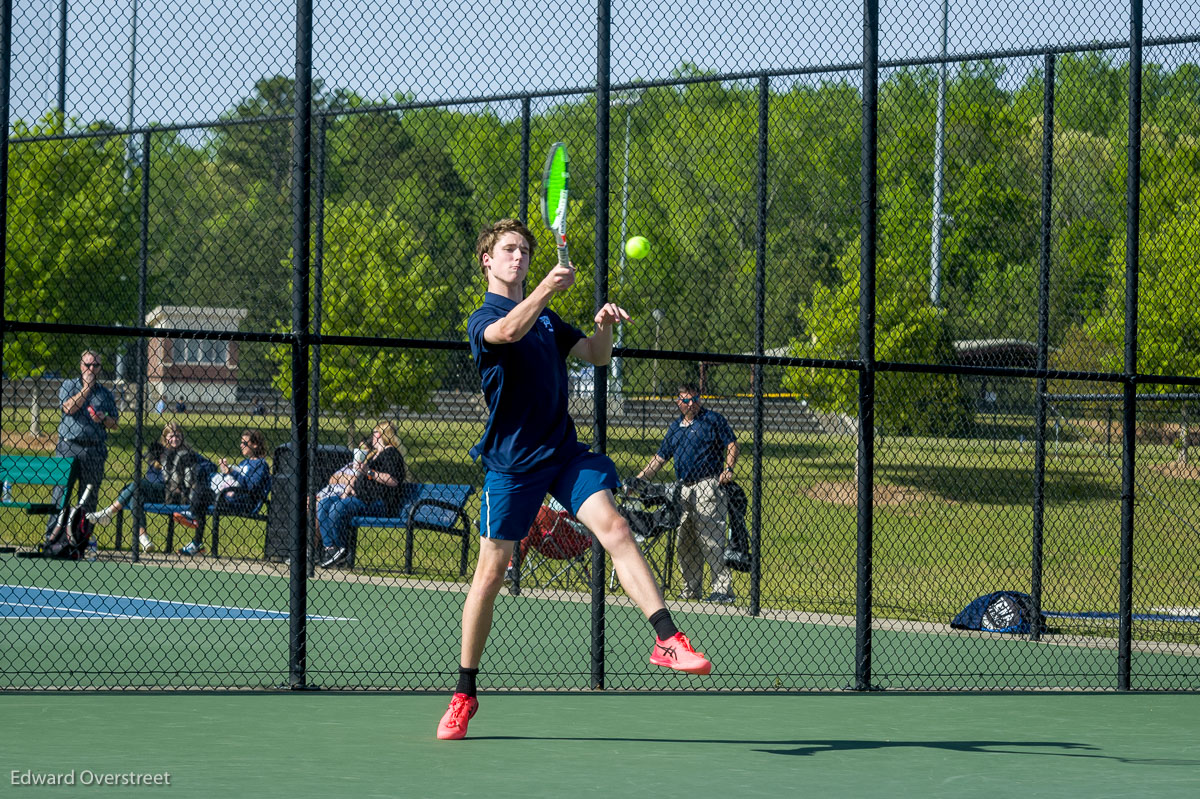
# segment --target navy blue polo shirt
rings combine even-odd
[[[500,295],[487,292],[482,306],[468,318],[467,331],[473,357],[480,375],[489,415],[483,438],[471,454],[478,450],[487,470],[516,475],[574,457],[584,446],[578,442],[574,423],[568,413],[568,401],[566,357],[571,349],[584,335],[579,329],[565,322],[551,310],[545,308],[527,334],[521,340],[508,344],[490,344],[483,338],[487,327],[508,314],[518,303]]]
[[[724,467],[727,446],[736,440],[731,427],[721,413],[702,408],[689,426],[682,426],[683,416],[671,423],[657,455],[665,460],[674,459],[677,479],[688,482],[719,476]]]

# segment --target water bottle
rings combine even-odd
[[[0,501],[7,503],[12,501],[12,486],[13,484],[11,480],[4,480],[3,485],[2,492],[0,492]]]
[[[87,547],[86,556],[87,561],[92,562],[96,561],[98,557],[98,543],[94,537],[89,540]]]

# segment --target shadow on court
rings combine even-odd
[[[915,748],[974,754],[1085,758],[1132,764],[1167,766],[1200,766],[1200,760],[1173,758],[1129,758],[1111,755],[1098,754],[1100,747],[1088,744],[1062,741],[934,740],[869,740],[859,739],[771,740],[703,739],[569,736],[470,736],[463,742],[480,741],[564,741],[590,743],[676,744],[691,745],[711,744],[724,746],[735,745],[751,745],[757,753],[792,756],[811,756],[831,753],[892,750],[906,748]]]

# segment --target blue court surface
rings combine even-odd
[[[213,619],[250,621],[265,620],[288,620],[288,612],[264,609],[213,605],[145,598],[0,584],[0,619],[110,619],[209,620]],[[308,619],[314,621],[349,621],[354,620],[341,617],[310,615]]]

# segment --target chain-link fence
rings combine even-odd
[[[484,658],[482,688],[791,690],[1088,688],[1195,690],[1200,684],[1200,481],[1189,431],[1200,426],[1200,228],[1200,19],[1188,3],[959,5],[955,3],[583,5],[340,2],[3,2],[3,318],[0,687],[275,687],[449,689],[458,664],[460,615],[477,556],[482,470],[468,455],[488,419],[465,323],[484,295],[474,237],[487,222],[514,216],[540,231],[540,159],[554,140],[570,147],[572,190],[568,218],[577,283],[549,307],[588,334],[601,301],[627,308],[608,367],[569,360],[570,407],[580,438],[610,456],[627,481],[658,453],[691,385],[737,434],[738,460],[717,505],[722,541],[698,549],[671,463],[649,488],[616,495],[677,622],[717,664],[708,679],[659,672],[647,663],[651,630],[584,529],[547,506],[511,567]],[[92,530],[96,548],[77,559],[34,557],[55,528]],[[539,232],[530,286],[555,262],[549,236]],[[645,235],[652,252],[634,259],[623,244]],[[381,482],[361,483],[360,445]]]

